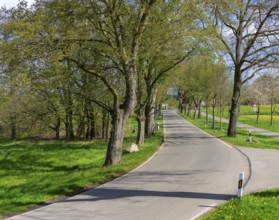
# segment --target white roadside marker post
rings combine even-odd
[[[249,143],[252,143],[252,130],[249,130]]]
[[[240,198],[242,198],[243,194],[244,179],[244,172],[241,172],[239,176],[238,187],[237,197]]]

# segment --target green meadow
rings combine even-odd
[[[107,143],[105,140],[95,140],[90,142],[42,141],[30,141],[26,140],[18,141],[12,141],[4,140],[0,141],[0,218],[9,215],[43,205],[51,201],[57,200],[93,187],[113,179],[129,171],[139,165],[149,157],[156,152],[162,141],[163,132],[161,128],[156,135],[146,139],[145,144],[140,147],[140,151],[132,154],[123,152],[123,158],[121,163],[115,166],[105,167],[103,165],[105,158]],[[136,133],[132,131],[136,128],[136,121],[130,119],[127,126],[123,149],[136,140]]]
[[[253,112],[253,110],[252,106],[246,106],[242,105],[241,107],[240,105],[240,110],[239,115],[238,122],[256,127],[275,132],[279,132],[279,108],[278,108],[277,112],[275,108],[275,112],[273,116],[273,124],[271,127],[270,122],[271,118],[270,113],[270,105],[262,105],[260,108],[259,122],[257,124],[257,116],[256,112]],[[223,118],[228,119],[229,119],[229,107],[225,107],[223,113]],[[216,116],[219,117],[220,113],[219,108],[216,108],[215,111]],[[212,114],[212,108],[209,108],[209,114],[213,115]],[[205,112],[205,109],[203,109],[203,112]]]

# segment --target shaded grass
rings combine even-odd
[[[146,143],[140,147],[140,151],[132,154],[123,154],[122,161],[120,164],[108,167],[103,167],[107,145],[107,141],[101,140],[86,142],[40,141],[39,142],[25,141],[0,141],[0,216],[6,216],[16,212],[24,211],[37,204],[45,204],[46,201],[58,199],[61,195],[70,195],[79,191],[104,183],[129,171],[139,165],[154,153],[158,148],[162,141],[162,128],[155,136],[146,139]],[[131,118],[128,123],[126,134],[123,147],[124,148],[136,139],[136,134],[132,132],[136,124]]]
[[[279,189],[274,189],[247,195],[245,195],[241,200],[236,198],[231,200],[225,204],[214,210],[205,216],[200,219],[205,220],[221,219],[228,220],[261,220],[259,219],[272,220],[279,219]]]
[[[181,115],[184,118],[201,129],[218,138],[233,145],[238,146],[252,147],[256,148],[275,149],[279,149],[279,139],[273,138],[258,134],[254,133],[253,136],[253,142],[251,143],[248,142],[249,132],[246,130],[239,128],[237,128],[237,134],[236,138],[228,137],[227,136],[227,132],[228,124],[223,123],[223,128],[221,131],[219,122],[216,122],[216,129],[212,130],[211,127],[213,122],[209,120],[209,123],[208,123],[205,128],[205,117],[202,117],[198,119],[195,119]]]

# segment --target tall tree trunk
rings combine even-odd
[[[73,102],[72,98],[71,85],[68,85],[68,88],[66,92],[66,101],[65,112],[66,116],[65,121],[66,135],[66,139],[69,140],[74,140],[74,136],[73,119]]]
[[[147,102],[145,108],[145,135],[147,136],[151,136],[154,132],[155,120],[154,122],[155,105],[155,96],[154,98],[152,89],[148,89],[147,92]]]
[[[55,139],[58,140],[60,139],[60,132],[61,118],[59,117],[57,117],[57,122],[55,128]]]
[[[206,101],[206,107],[205,105],[206,111],[206,119],[205,123],[208,124],[208,105]]]
[[[89,133],[90,139],[96,138],[97,137],[96,132],[96,125],[94,112],[90,112],[90,135]]]
[[[105,110],[103,110],[102,115],[102,139],[106,138],[105,137],[105,130],[106,122],[105,124],[106,120],[106,115],[107,115]]]
[[[257,116],[256,123],[259,123],[260,109],[260,103],[258,102],[257,112]]]
[[[107,140],[109,137],[109,130],[110,118],[110,114],[108,111],[107,115],[106,128],[106,135],[105,136]]]
[[[236,70],[234,82],[234,86],[231,104],[230,113],[229,125],[228,127],[227,136],[232,137],[236,137],[237,126],[237,122],[239,114],[239,106],[240,106],[239,102],[240,96],[240,92],[242,87],[242,83],[240,70]]]
[[[270,126],[273,126],[273,117],[275,110],[276,104],[274,104],[273,99],[272,97],[271,99],[271,113]]]
[[[14,112],[12,112],[12,115],[10,117],[11,131],[11,139],[16,139],[16,117]]]
[[[125,112],[121,109],[120,109],[116,111],[115,110],[112,116],[112,127],[106,157],[105,165],[113,165],[118,163],[121,161],[122,153],[122,146],[123,142],[125,125],[128,117],[123,113]]]
[[[119,105],[119,98],[115,93],[114,98],[113,112],[111,112],[112,116],[112,125],[110,137],[105,161],[104,166],[114,165],[121,161],[122,153],[122,147],[124,135],[124,131],[126,126],[127,119],[133,111],[136,105],[137,99],[137,93],[136,95],[137,87],[137,76],[138,76],[135,63],[132,62],[136,61],[133,58],[131,65],[129,66],[129,70],[127,70],[126,81],[126,86],[125,99],[123,104]]]
[[[201,118],[201,106],[202,100],[200,99],[198,107],[198,118]]]
[[[219,112],[220,110],[220,130],[224,129],[223,128],[222,123],[223,112],[223,108],[222,103],[220,98]]]
[[[145,132],[145,116],[143,114],[139,114],[137,117],[138,128],[137,135],[136,143],[139,145],[140,145],[144,144]]]
[[[214,95],[213,98],[212,113],[212,129],[215,129],[216,127],[215,118],[215,114],[216,100],[216,95]]]
[[[190,116],[191,113],[192,103],[189,102],[188,108],[187,111],[187,116]]]
[[[183,115],[186,116],[187,112],[187,102],[186,102],[183,107]]]

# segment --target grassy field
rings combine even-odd
[[[240,111],[238,121],[245,124],[272,131],[277,132],[279,132],[279,109],[278,107],[278,111],[275,112],[273,116],[273,126],[270,126],[270,117],[271,119],[270,112],[270,106],[268,105],[262,105],[260,112],[259,121],[257,124],[256,119],[257,117],[255,112],[253,112],[252,107],[253,106],[240,106]],[[224,113],[223,118],[229,119],[229,107],[225,107],[224,109]],[[219,109],[217,107],[215,111],[217,117],[219,117],[220,113]],[[212,108],[209,108],[209,114],[212,114]],[[205,109],[203,109],[203,112],[205,112]]]
[[[193,118],[187,117],[180,115],[185,118],[190,122],[209,133],[210,134],[217,137],[222,140],[236,146],[242,146],[259,148],[274,149],[279,149],[279,139],[273,138],[268,137],[254,133],[253,136],[253,142],[251,143],[248,142],[248,138],[249,132],[246,130],[239,128],[237,130],[237,136],[238,137],[234,138],[227,137],[227,130],[228,124],[223,124],[223,128],[221,131],[219,122],[216,122],[216,129],[214,130],[211,129],[211,125],[212,121],[209,120],[209,122],[205,128],[205,117],[202,117],[199,119],[194,120]]]
[[[204,220],[214,220],[218,219],[231,220],[256,220],[254,219],[262,220],[260,219],[270,220],[279,219],[279,189],[273,189],[267,191],[255,193],[250,195],[245,195],[241,200],[236,198],[229,201],[223,205],[214,210],[210,212],[205,216],[200,219]],[[227,125],[225,124],[222,131],[219,129],[221,124],[217,123],[217,129],[213,130],[210,127],[212,122],[208,124],[206,129],[204,125],[205,118],[197,119],[195,120],[186,116],[187,120],[193,124],[214,136],[218,137],[224,141],[236,146],[241,146],[271,149],[279,149],[279,139],[271,138],[255,134],[253,136],[253,142],[251,143],[248,142],[248,131],[241,129],[237,128],[237,138],[232,138],[226,137]]]
[[[26,210],[39,204],[43,204],[50,200],[54,200],[61,197],[61,195],[69,195],[84,189],[89,188],[108,181],[127,172],[140,164],[153,154],[158,148],[162,141],[162,129],[153,137],[146,139],[146,143],[140,147],[140,151],[132,154],[124,153],[122,162],[118,165],[109,167],[103,167],[107,145],[106,141],[100,140],[89,142],[40,141],[39,142],[25,141],[0,141],[0,219],[7,215]],[[136,134],[129,132],[136,128],[135,121],[129,120],[127,127],[127,132],[124,142],[124,148],[136,139]]]
[[[279,189],[267,190],[269,191],[260,192],[249,195],[245,195],[241,200],[236,198],[231,200],[230,201],[209,213],[205,216],[200,219],[203,220],[215,220],[219,219],[226,220],[272,220],[279,219]]]

